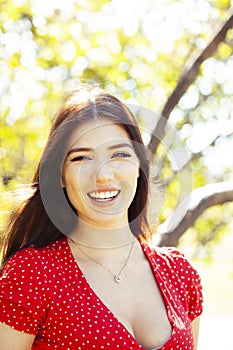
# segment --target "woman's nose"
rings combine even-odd
[[[107,183],[111,182],[114,178],[114,170],[111,164],[111,162],[107,161],[99,163],[96,169],[95,176],[96,183]]]

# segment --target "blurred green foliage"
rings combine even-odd
[[[211,39],[216,29],[216,24],[224,22],[227,10],[232,6],[231,1],[223,0],[138,1],[76,0],[57,1],[33,0],[0,0],[0,159],[1,221],[3,225],[8,212],[15,201],[15,194],[11,191],[20,189],[20,184],[29,183],[35,166],[39,158],[47,137],[52,118],[65,95],[72,89],[83,83],[96,82],[130,104],[141,105],[160,113],[168,97],[175,87],[180,75],[185,71],[188,59],[202,50]],[[219,46],[215,55],[204,62],[197,80],[182,98],[170,116],[170,123],[179,135],[180,145],[187,148],[192,160],[192,183],[194,188],[210,183],[232,179],[232,170],[229,152],[233,145],[233,114],[232,110],[233,94],[233,31],[230,30],[224,43]],[[228,233],[233,209],[231,205],[208,209],[190,230],[197,251],[210,255],[210,244],[218,243],[223,235]],[[172,161],[163,149],[159,148],[156,156],[160,162],[161,168],[157,181],[169,182],[166,191],[167,196],[160,214],[160,220],[164,221],[176,205],[176,199],[182,185],[177,176]],[[151,117],[151,126],[155,122]],[[219,222],[223,223],[215,230]],[[150,131],[154,128],[147,125]]]

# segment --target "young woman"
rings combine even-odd
[[[67,99],[55,118],[48,141],[34,177],[31,196],[21,206],[15,214],[5,245],[0,284],[0,350],[57,349],[61,350],[96,349],[168,350],[183,349],[196,350],[199,316],[202,311],[202,295],[199,275],[182,254],[174,248],[151,248],[147,239],[150,231],[147,219],[147,210],[149,186],[149,160],[135,118],[126,106],[114,96],[95,87],[88,87],[75,92]]]

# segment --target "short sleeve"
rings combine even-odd
[[[8,261],[3,270],[0,277],[0,321],[19,331],[31,334],[36,334],[40,325],[46,317],[46,313],[48,302],[48,294],[46,282],[46,265],[39,255],[36,249],[28,248],[18,252]]]
[[[186,301],[188,308],[188,315],[190,320],[192,321],[202,313],[203,309],[203,299],[201,279],[199,274],[187,257],[182,253],[175,248],[168,248],[171,255],[175,270],[175,271],[179,276],[186,297]]]

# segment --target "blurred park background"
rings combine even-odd
[[[52,0],[0,0],[0,199],[1,203],[0,222],[3,229],[8,214],[17,199],[23,196],[45,143],[53,116],[64,97],[69,91],[84,83],[97,83],[122,99],[134,108],[142,129],[144,140],[151,152],[153,160],[153,180],[158,190],[154,195],[162,199],[155,211],[157,216],[155,239],[159,245],[176,245],[190,257],[200,273],[203,281],[205,304],[201,326],[199,350],[233,349],[231,331],[233,320],[233,172],[233,1],[225,0]]]

